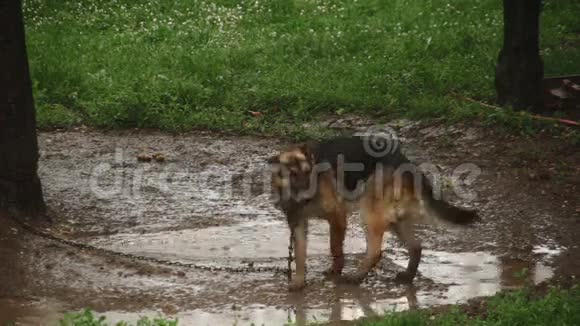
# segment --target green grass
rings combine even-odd
[[[519,325],[523,326],[532,325],[580,325],[580,288],[576,286],[569,290],[551,289],[547,295],[540,297],[533,295],[527,290],[522,290],[510,293],[502,293],[487,300],[487,308],[482,315],[470,316],[456,306],[448,312],[431,316],[428,311],[418,312],[408,312],[388,314],[379,319],[361,321],[356,325],[363,326],[398,326],[431,325],[449,326],[462,325],[485,326],[498,325]]]
[[[379,120],[402,116],[421,119],[478,120],[526,127],[530,122],[514,113],[496,113],[489,109],[455,100],[449,94],[453,92],[483,100],[493,100],[494,67],[502,36],[502,1],[492,0],[357,0],[184,0],[180,1],[158,0],[24,0],[28,47],[40,127],[70,126],[81,123],[104,128],[150,127],[176,131],[198,128],[242,132],[282,134],[302,130],[302,125],[325,115],[347,112],[369,115]],[[580,72],[580,2],[573,0],[546,0],[542,20],[542,51],[547,76]],[[250,111],[263,112],[262,117],[253,117]]]
[[[59,326],[106,326],[110,325],[104,316],[96,317],[90,309],[82,310],[84,311],[67,313],[59,322]],[[130,324],[126,322],[119,322],[114,325],[117,326],[177,326],[178,322],[177,320],[170,320],[159,317],[151,319],[146,317],[142,317],[134,324]]]

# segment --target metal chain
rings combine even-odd
[[[138,261],[149,262],[167,266],[187,268],[205,271],[214,272],[243,273],[286,273],[290,278],[292,257],[288,257],[288,268],[273,266],[255,266],[252,261],[246,266],[235,267],[227,266],[214,266],[195,263],[187,263],[176,261],[126,253],[116,251],[99,247],[62,238],[45,231],[40,230],[16,218],[14,220],[27,231],[33,234],[59,243],[86,251],[90,251],[102,254],[116,256]],[[292,234],[289,250],[292,248]]]
[[[294,245],[295,239],[294,230],[295,229],[291,228],[288,250],[288,260],[287,273],[288,281],[291,281],[292,275],[291,270],[291,266],[293,259],[294,261],[293,254]]]

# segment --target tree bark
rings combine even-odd
[[[40,181],[37,172],[39,155],[36,131],[36,120],[26,47],[21,0],[0,0],[0,210],[4,209],[30,215],[38,215],[44,212],[45,208]]]
[[[525,109],[533,111],[540,111],[543,107],[543,91],[542,87],[543,73],[543,63],[539,53],[539,29],[541,5],[541,0],[503,0],[504,12],[504,38],[503,47],[500,52],[496,69],[495,83],[497,94],[497,100],[500,105],[509,105],[516,109]]]

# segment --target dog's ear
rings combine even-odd
[[[313,161],[313,157],[312,146],[308,143],[303,143],[299,148],[306,158],[310,163]]]
[[[270,164],[278,164],[280,163],[280,159],[278,155],[276,155],[271,157],[266,161]]]
[[[309,172],[312,170],[314,163],[314,158],[311,145],[307,143],[300,145],[299,148],[300,152],[304,155],[305,160],[299,162],[299,164],[301,171],[305,172]]]

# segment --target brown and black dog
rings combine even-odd
[[[382,141],[371,136],[351,136],[298,146],[272,157],[269,162],[272,166],[272,190],[276,206],[284,212],[295,241],[296,273],[289,286],[289,290],[299,290],[305,286],[305,274],[307,223],[309,218],[318,217],[327,220],[330,226],[330,250],[333,257],[333,264],[325,273],[331,275],[340,275],[344,266],[343,243],[347,226],[347,216],[357,205],[367,228],[367,253],[355,274],[341,279],[353,282],[361,282],[381,258],[383,236],[386,231],[393,231],[406,246],[410,257],[406,271],[397,274],[397,280],[410,283],[416,275],[421,256],[421,243],[414,236],[414,224],[434,224],[437,220],[460,224],[468,224],[476,219],[475,212],[455,207],[436,197],[428,179],[410,163],[398,148],[382,153],[369,150],[369,145]]]

